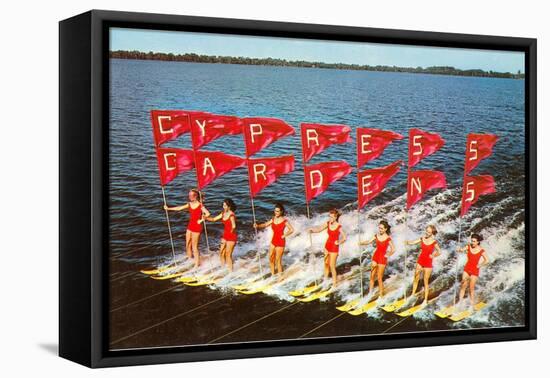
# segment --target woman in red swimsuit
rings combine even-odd
[[[369,294],[374,290],[375,279],[377,279],[379,288],[379,298],[383,298],[384,292],[383,276],[387,261],[387,257],[393,255],[395,251],[395,248],[390,236],[391,228],[387,221],[381,220],[378,226],[378,233],[374,235],[371,239],[365,242],[360,242],[359,245],[372,245],[374,241],[376,248],[372,256],[371,271],[369,287]]]
[[[197,268],[200,264],[200,256],[198,248],[198,243],[203,227],[203,222],[206,217],[210,216],[209,212],[202,203],[204,199],[204,195],[196,189],[191,189],[188,194],[189,202],[183,205],[174,207],[169,207],[165,204],[164,209],[170,211],[180,211],[188,209],[190,213],[190,217],[186,233],[186,251],[189,258],[194,258],[195,264],[193,265]]]
[[[277,271],[280,275],[283,271],[282,262],[282,257],[286,243],[286,238],[294,232],[294,229],[290,223],[285,217],[285,210],[282,204],[278,203],[275,206],[273,218],[266,222],[261,224],[254,223],[254,229],[262,229],[271,226],[273,234],[269,250],[269,256],[270,268],[273,276],[275,273],[275,266],[277,267]]]
[[[222,268],[226,263],[231,273],[233,270],[233,262],[232,255],[237,241],[236,222],[235,212],[236,210],[236,205],[232,199],[227,198],[223,202],[223,210],[217,216],[205,218],[209,221],[214,222],[221,220],[224,226],[224,232],[221,240],[219,256],[220,256],[220,261]]]
[[[336,208],[329,211],[329,221],[321,226],[307,230],[310,233],[318,233],[327,230],[328,237],[325,244],[324,269],[324,275],[325,279],[328,278],[330,270],[334,287],[336,287],[337,283],[336,263],[339,251],[339,246],[344,243],[346,239],[346,235],[338,221],[341,214]]]
[[[463,247],[457,247],[457,252],[467,253],[467,261],[464,267],[464,271],[462,277],[461,287],[459,297],[460,302],[463,298],[469,283],[469,290],[471,309],[473,311],[475,304],[475,285],[479,276],[479,269],[489,263],[489,260],[484,249],[481,248],[480,244],[483,239],[481,235],[472,233],[469,244]],[[483,259],[482,264],[478,263]]]
[[[405,244],[410,245],[420,244],[421,250],[420,254],[418,258],[414,275],[414,279],[412,293],[411,295],[415,295],[420,278],[421,273],[423,274],[424,288],[424,298],[423,305],[426,305],[428,301],[429,289],[429,280],[433,266],[433,258],[441,254],[440,248],[435,238],[437,234],[437,229],[432,224],[426,227],[425,235],[418,239],[411,241],[406,241]]]

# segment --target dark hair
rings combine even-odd
[[[329,214],[331,214],[335,215],[336,219],[336,221],[338,221],[340,216],[341,216],[341,212],[338,209],[334,208],[330,210],[329,209]]]
[[[197,197],[197,200],[200,202],[204,201],[204,193],[195,188],[194,188],[189,191],[193,192]]]
[[[379,225],[381,225],[385,227],[386,228],[386,232],[389,236],[391,233],[391,227],[387,221],[385,220],[381,220],[379,223]]]
[[[235,212],[236,210],[236,206],[233,200],[229,198],[225,198],[223,202],[228,206],[231,211]]]
[[[434,236],[437,235],[438,232],[435,226],[436,225],[431,224],[427,226],[430,228],[431,228],[432,232],[432,233]]]
[[[475,239],[479,242],[477,243],[481,243],[483,241],[483,237],[479,234],[475,233],[474,232],[471,236],[472,239]]]
[[[287,213],[286,212],[284,206],[280,203],[276,203],[275,205],[275,209],[280,209],[282,217],[283,216]]]

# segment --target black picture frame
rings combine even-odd
[[[536,68],[536,39],[398,30],[215,18],[92,10],[59,23],[59,145],[59,216],[59,356],[90,367],[100,367],[287,355],[488,342],[536,339]],[[117,351],[109,351],[107,346],[108,326],[108,247],[108,175],[108,59],[108,31],[110,27],[121,27],[314,39],[373,42],[395,44],[519,51],[525,52],[525,78],[526,110],[525,114],[526,176],[525,194],[526,228],[526,323],[524,327],[464,331],[459,334],[447,331],[435,333],[364,336],[337,338],[256,342],[252,343]]]

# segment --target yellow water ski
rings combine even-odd
[[[415,306],[412,307],[404,311],[397,313],[398,316],[402,317],[406,317],[410,316],[428,306],[427,305],[427,304],[422,303],[422,304]]]
[[[354,316],[356,316],[364,313],[375,307],[378,304],[377,299],[367,303],[364,305],[350,311],[348,311],[348,313]]]
[[[429,304],[434,302],[438,297],[437,295],[435,298],[429,299],[427,304],[421,303],[420,305],[414,306],[406,310],[396,314],[399,316],[402,317],[406,317],[410,316],[419,311],[425,308]]]
[[[315,293],[303,298],[296,298],[301,302],[309,302],[326,297],[327,296],[333,292],[333,290],[331,287],[330,289],[322,291]]]
[[[303,288],[298,290],[290,291],[289,294],[294,297],[303,296],[310,293],[320,289],[320,286],[314,284],[314,285]]]
[[[467,310],[460,312],[449,317],[449,319],[455,322],[460,321],[467,318],[473,314],[474,313],[470,310]],[[486,303],[482,302],[478,302],[474,307],[474,311],[478,311],[482,309],[486,306]]]
[[[180,277],[174,281],[177,281],[175,282],[187,283],[199,281],[201,279],[203,279],[207,276],[182,276],[184,277]]]
[[[184,283],[185,285],[194,287],[197,286],[202,286],[214,284],[218,282],[221,278],[207,278],[209,279],[194,281],[196,282],[190,282]]]
[[[402,307],[403,307],[407,300],[407,298],[402,298],[398,300],[386,305],[382,307],[383,310],[387,312],[394,312],[398,310]]]
[[[155,269],[147,270],[141,270],[140,272],[147,275],[155,275],[171,269],[175,268],[175,266],[174,264],[170,264],[168,265],[162,266]]]
[[[173,273],[164,275],[156,276],[150,276],[150,278],[157,280],[165,280],[175,278],[182,276],[185,272],[176,272],[178,273]]]
[[[259,293],[264,291],[268,289],[268,288],[272,286],[272,284],[267,284],[265,285],[256,287],[256,288],[247,289],[238,291],[240,294],[244,294],[249,295]]]
[[[351,310],[356,307],[359,302],[360,302],[361,298],[359,297],[344,304],[344,305],[336,307],[337,310],[345,312]]]
[[[446,318],[452,315],[454,310],[454,305],[452,305],[441,309],[440,311],[436,311],[434,314],[438,317],[441,318]]]

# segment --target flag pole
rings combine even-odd
[[[306,208],[306,215],[308,220],[311,220],[311,215],[309,203],[307,196],[307,189],[306,170],[306,166],[303,142],[303,138],[300,138],[301,143],[302,161],[302,165],[304,176],[304,188]],[[315,265],[315,254],[313,248],[312,236],[309,232],[310,251],[312,258],[313,269],[314,269],[315,283],[316,287],[318,281],[317,279]]]
[[[456,304],[456,300],[458,281],[458,272],[459,260],[459,256],[457,253],[457,257],[455,265],[455,280],[454,287],[453,302],[453,306],[457,305]],[[462,226],[462,218],[460,214],[460,209],[459,211],[459,224],[458,243],[458,247],[460,247],[461,238]]]
[[[362,255],[360,243],[360,209],[361,207],[359,194],[360,186],[360,181],[359,174],[360,170],[359,159],[359,151],[357,146],[356,166],[357,168],[357,192],[358,196],[357,201],[358,202],[357,207],[357,234],[359,258],[360,272],[360,276],[361,298],[365,297],[364,296],[364,279],[363,274]],[[359,140],[359,129],[356,129],[356,145]]]
[[[251,188],[250,175],[250,167],[248,163],[248,157],[247,159],[247,167],[249,182],[249,196],[251,204],[253,219],[254,224],[258,223],[257,222],[256,218],[254,201]],[[263,268],[261,260],[261,254],[258,242],[258,231],[256,227],[254,227],[255,233],[255,242],[257,253],[257,257],[259,265],[260,275],[263,276]]]
[[[170,239],[172,254],[174,262],[175,264],[176,260],[175,251],[173,239],[168,211],[166,208],[167,207],[167,203],[165,193],[164,187],[165,186],[161,185],[164,207],[168,230]]]
[[[197,183],[197,187],[199,194],[199,199],[201,203],[201,206],[203,206],[203,201],[202,194],[200,186],[199,177],[196,154],[196,148],[195,148],[193,128],[191,126],[191,135],[192,143],[193,157],[195,165],[196,179]],[[202,221],[205,234],[206,244],[207,250],[209,254],[211,253],[207,228],[206,222],[204,220]]]
[[[404,267],[404,273],[406,277],[408,274],[407,264],[408,252],[408,245],[405,246]],[[407,170],[407,183],[406,187],[407,192],[406,196],[406,203],[408,197],[410,188],[409,189],[410,177],[410,168],[408,165]],[[407,230],[408,228],[408,221],[409,215],[407,207],[407,202],[405,206],[405,226]],[[407,299],[407,291],[406,286],[405,284],[404,290],[404,294],[403,299]],[[413,279],[414,281],[414,276]]]

